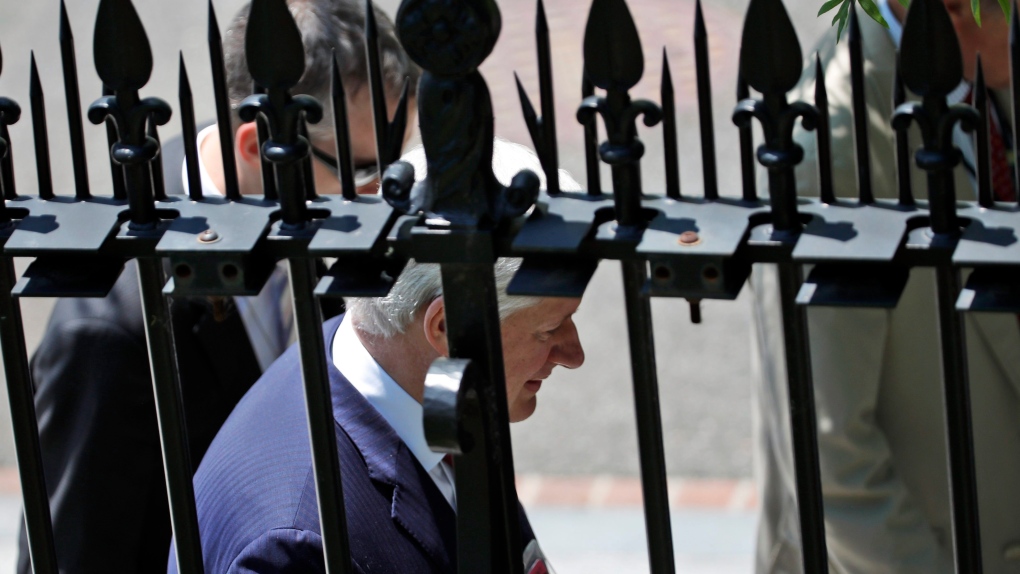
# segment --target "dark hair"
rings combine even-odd
[[[368,81],[364,26],[365,20],[364,2],[360,0],[288,0],[288,5],[302,35],[305,52],[305,72],[291,93],[311,95],[322,102],[326,115],[318,125],[324,128],[331,125],[331,113],[329,103],[332,56],[335,49],[345,90],[350,97],[366,86]],[[373,5],[378,32],[378,43],[384,87],[389,100],[398,98],[406,78],[410,96],[415,95],[420,70],[407,56],[397,39],[393,22],[385,13]],[[244,40],[250,9],[250,3],[242,7],[229,26],[223,38],[224,56],[229,97],[234,107],[252,92],[252,79],[247,66]]]

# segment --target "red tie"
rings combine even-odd
[[[990,119],[989,125],[990,173],[993,195],[995,201],[1010,202],[1015,202],[1016,198],[1013,175],[1013,165],[1015,161],[1012,143],[1012,138],[1007,139],[1003,137],[1003,131],[1001,125],[1001,116],[998,112],[998,106],[991,94],[988,95]],[[969,91],[964,100],[965,104],[972,104],[973,91]]]

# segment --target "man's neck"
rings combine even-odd
[[[423,402],[425,377],[432,362],[438,356],[425,339],[423,333],[410,329],[405,333],[388,338],[367,333],[360,329],[356,318],[353,324],[355,333],[367,351],[385,372],[402,388],[419,403]]]

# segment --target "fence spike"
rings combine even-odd
[[[978,186],[978,203],[984,207],[992,207],[994,203],[994,191],[992,187],[990,170],[991,160],[990,156],[988,99],[987,88],[985,82],[982,62],[980,52],[976,57],[976,71],[973,86],[973,105],[977,110],[980,118],[975,132],[976,144],[976,162]]]
[[[81,106],[74,45],[74,40],[64,0],[60,1],[60,13],[59,40],[60,44],[65,98],[71,147],[72,162],[75,180],[75,197],[80,200],[87,199],[91,196],[90,192]]]
[[[353,175],[353,171],[346,96],[340,72],[335,48],[333,52],[331,72],[331,94],[335,141],[335,149],[339,175],[343,197],[348,200],[354,200],[357,194]]]
[[[947,12],[940,1],[937,5],[931,0],[913,1],[907,15],[901,40],[902,72],[905,86],[914,93],[924,98],[930,97],[943,98],[954,90],[959,84],[963,75],[963,62],[954,28]]]
[[[272,162],[276,189],[281,207],[282,226],[290,230],[304,229],[308,222],[308,215],[302,166],[309,152],[307,142],[300,134],[299,124],[303,116],[308,123],[317,123],[322,117],[322,106],[310,96],[292,96],[289,92],[299,81],[305,69],[304,48],[300,32],[285,2],[277,0],[253,0],[245,40],[245,53],[254,82],[265,88],[266,93],[249,96],[239,106],[239,115],[243,121],[253,121],[261,115],[266,119],[269,139],[266,148],[274,148],[279,152],[264,158]]]
[[[268,160],[260,153],[260,159],[261,175],[264,199],[270,201],[275,201],[279,199],[279,195],[276,188],[275,169],[272,163]],[[256,119],[256,124],[259,146],[260,151],[269,139],[269,127],[266,118],[260,115]],[[253,81],[252,94],[266,94],[265,89]]]
[[[515,81],[521,105],[525,123],[537,152],[541,158],[543,151],[544,141],[542,137],[542,131],[537,114],[516,72],[514,72]]]
[[[306,200],[312,200],[318,197],[316,191],[314,175],[312,163],[313,159],[312,154],[308,153],[305,157],[300,160],[302,177],[304,185],[305,195]],[[299,135],[309,142],[311,148],[311,140],[308,132],[306,119],[303,114],[298,122],[298,129]]]
[[[663,129],[666,181],[666,196],[675,199],[681,199],[681,185],[679,171],[679,154],[678,150],[674,88],[666,48],[663,46],[662,57],[662,75],[660,91],[663,116]]]
[[[374,124],[378,165],[381,174],[384,167],[398,158],[389,158],[388,125],[389,127],[386,96],[382,77],[381,64],[378,47],[378,32],[372,1],[366,0],[365,5],[365,28],[366,58],[369,74],[369,85]]]
[[[1009,39],[1010,51],[1011,104],[1012,108],[1014,148],[1016,146],[1017,138],[1020,137],[1020,116],[1016,115],[1020,112],[1020,15],[1018,15],[1018,4],[1015,0],[1012,4]],[[1014,162],[1014,194],[1020,204],[1020,162]]]
[[[229,92],[226,82],[224,57],[219,27],[212,0],[208,1],[208,22],[207,39],[210,57],[212,76],[212,82],[215,102],[220,151],[222,160],[225,189],[223,191],[228,199],[236,201],[241,198],[235,158],[233,125]]]
[[[111,177],[114,198],[120,200],[127,200],[127,195],[123,167],[110,157]],[[107,149],[111,149],[118,141],[117,129],[115,121],[112,117],[108,117],[105,122],[105,126],[107,138]],[[103,96],[112,96],[114,92],[110,87],[104,84],[102,90]]]
[[[853,109],[858,191],[859,201],[865,204],[874,203],[874,194],[872,188],[870,160],[868,139],[867,110],[865,96],[863,51],[859,20],[856,9],[851,5],[849,18],[848,39],[848,48],[850,52]]]
[[[911,206],[915,204],[912,187],[911,176],[911,156],[907,129],[895,129],[895,135],[897,154],[897,180],[899,200],[899,204],[905,206]],[[901,71],[900,55],[897,51],[896,58],[896,64],[894,81],[893,108],[896,109],[906,101],[906,91],[903,83]]]
[[[199,201],[203,199],[203,195],[197,145],[197,129],[194,113],[193,97],[182,51],[179,54],[179,102],[187,179],[189,198],[194,201]]]
[[[757,201],[755,162],[753,143],[753,130],[750,123],[738,125],[740,148],[742,183],[742,199],[751,202]],[[736,95],[737,103],[750,99],[750,92],[747,84],[742,75],[738,73]]]
[[[718,191],[716,157],[714,138],[714,126],[712,106],[712,97],[709,62],[708,36],[704,21],[700,0],[696,0],[694,38],[699,116],[701,139],[701,148],[705,198],[712,200],[718,199]]]
[[[593,115],[581,122],[584,129],[584,144],[586,164],[587,186],[587,194],[593,196],[598,196],[602,195],[600,176],[600,161],[598,155],[598,134],[597,121]],[[581,91],[583,100],[594,96],[594,85],[590,80],[585,72],[583,72]]]
[[[548,194],[555,195],[560,192],[558,172],[559,165],[558,158],[554,95],[549,32],[543,1],[537,0],[537,7],[535,32],[537,45],[541,116],[540,124],[543,143],[539,156],[546,175],[547,188]]]
[[[818,148],[817,158],[819,171],[820,197],[823,203],[830,204],[835,203],[836,199],[834,193],[831,166],[831,128],[824,69],[819,53],[815,53],[815,105],[818,110],[817,140]]]
[[[39,197],[48,200],[54,198],[49,152],[44,97],[33,49],[30,54],[30,100],[33,126],[38,184]]]
[[[392,163],[399,160],[402,151],[407,122],[407,112],[410,90],[410,83],[409,78],[405,77],[398,102],[394,111],[393,120],[389,123],[387,131],[387,141],[389,162],[381,166],[380,175]]]

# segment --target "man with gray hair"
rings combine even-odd
[[[171,533],[167,498],[135,266],[127,265],[110,294],[102,299],[65,299],[58,302],[32,364],[46,484],[49,492],[58,563],[62,572],[153,572],[165,569]],[[293,324],[284,304],[289,303],[286,273],[276,272],[258,296],[226,298],[175,298],[170,308],[193,465],[197,465],[213,437],[238,400],[293,339]],[[302,34],[306,53],[306,69],[295,90],[329,103],[331,67],[335,50],[347,92],[352,155],[360,192],[373,192],[378,180],[364,41],[364,3],[360,0],[290,0],[288,4]],[[399,47],[391,21],[376,9],[385,92],[391,114],[406,81],[413,99],[418,71]],[[253,90],[245,59],[244,40],[248,9],[246,5],[231,22],[224,37],[224,55],[230,101],[235,106]],[[256,125],[242,124],[235,115],[232,122],[238,191],[244,195],[262,192],[261,162]],[[320,193],[339,193],[333,137],[330,118],[308,128],[315,155],[315,188]],[[201,181],[204,195],[223,195],[227,185],[217,125],[202,130],[198,137]],[[183,170],[183,142],[167,141],[162,150],[167,193],[184,194],[189,180]],[[23,530],[18,571],[25,574],[32,571]]]
[[[350,300],[347,314],[324,323],[324,334],[350,545],[354,571],[389,573],[456,572],[456,501],[452,466],[428,447],[423,430],[423,399],[426,375],[433,360],[449,354],[440,265],[411,262],[384,298]],[[282,356],[243,398],[215,438],[194,478],[205,565],[209,572],[325,572],[298,352],[294,347]],[[556,367],[579,368],[585,357],[572,319],[580,299],[507,296],[506,287],[521,263],[517,258],[494,261],[510,422],[524,420],[534,412],[540,387]],[[496,142],[494,164],[497,179],[505,183],[521,168],[538,167],[533,154],[522,154],[518,145]],[[522,515],[522,539],[527,546],[536,537]],[[167,572],[177,572],[173,551]],[[420,151],[410,163],[422,165]],[[572,182],[561,172],[565,189]]]

